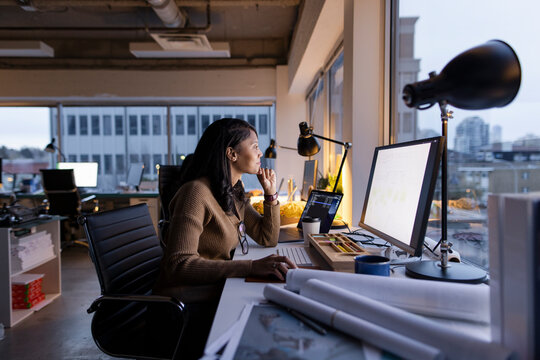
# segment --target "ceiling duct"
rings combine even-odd
[[[180,28],[185,26],[187,21],[186,17],[180,10],[176,4],[175,0],[146,0],[152,7],[155,12],[162,21],[167,27],[174,28]]]

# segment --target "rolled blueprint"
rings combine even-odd
[[[292,269],[287,272],[287,283],[286,288],[292,291],[298,292],[304,283],[310,279],[314,278],[391,305],[422,315],[485,323],[490,323],[490,308],[489,287],[484,284],[474,285],[415,279],[366,275],[317,270],[301,269]]]
[[[320,303],[274,285],[266,285],[263,293],[266,299],[270,300],[288,308],[295,310],[358,339],[360,339],[375,346],[407,359],[442,359],[440,351],[436,348],[419,342],[402,335],[386,329],[326,305]]]
[[[509,359],[512,353],[498,344],[488,342],[468,335],[428,319],[380,302],[362,295],[351,292],[316,279],[311,279],[304,284],[300,291],[301,295],[323,304],[330,305],[337,309],[400,334],[404,334],[424,344],[439,348],[447,359],[487,359],[496,360]]]

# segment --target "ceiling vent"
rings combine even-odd
[[[155,43],[145,42],[130,43],[130,50],[133,55],[139,58],[230,58],[230,48],[228,42],[216,42],[210,43],[205,34],[168,33],[154,33],[150,35],[156,41]]]
[[[18,41],[9,40],[7,41],[0,41],[0,56],[3,57],[54,57],[54,49],[48,45],[43,42],[39,41],[24,41],[16,40]]]

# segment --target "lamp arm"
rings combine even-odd
[[[314,134],[312,133],[311,135],[317,138],[318,138],[331,142],[344,146],[346,150],[352,146],[352,143],[347,142],[343,142],[325,137],[320,135]]]
[[[342,159],[336,179],[333,191],[335,193],[337,189],[338,184],[341,174],[343,166],[345,162],[346,157],[348,152],[349,147],[345,146],[345,147]],[[348,144],[350,144],[349,142]]]
[[[66,162],[66,158],[64,154],[63,154],[58,146],[54,145],[53,145],[56,150],[56,152],[57,150],[59,155],[60,155],[63,162]]]

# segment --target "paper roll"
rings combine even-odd
[[[406,359],[443,359],[439,350],[431,346],[419,342],[343,312],[292,292],[285,290],[280,287],[273,285],[266,285],[263,293],[266,299],[273,301],[281,305],[302,313],[324,324],[332,327],[356,338],[362,340]]]
[[[509,359],[512,353],[498,344],[487,342],[464,334],[458,331],[428,319],[369,298],[316,279],[311,279],[304,284],[300,291],[300,295],[335,308],[399,334],[405,334],[423,344],[431,345],[440,349],[447,359],[459,360],[464,359],[483,359],[498,360]]]
[[[302,269],[292,269],[287,272],[287,289],[298,292],[304,283],[310,279],[315,278],[380,301],[418,314],[430,316],[485,323],[490,322],[489,297],[489,287],[484,284],[475,285],[403,278],[387,277],[316,270]]]

